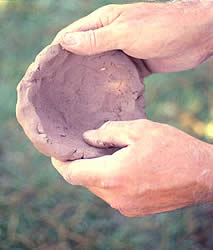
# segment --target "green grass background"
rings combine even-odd
[[[4,1],[0,0],[0,250],[12,249],[17,250],[33,249],[44,250],[65,250],[74,249],[103,250],[120,249],[125,250],[178,249],[213,249],[213,208],[211,204],[198,206],[167,213],[140,218],[128,218],[123,216],[82,187],[77,187],[67,184],[51,165],[49,159],[38,152],[32,145],[17,122],[15,116],[16,94],[16,86],[23,76],[26,69],[39,51],[49,43],[60,29],[97,8],[109,3],[124,3],[137,1],[69,0],[16,0]],[[153,120],[170,124],[179,128],[207,142],[212,143],[213,133],[213,59],[193,70],[171,74],[154,75],[146,78],[146,98],[148,118]]]

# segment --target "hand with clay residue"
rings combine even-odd
[[[77,54],[86,55],[96,54],[102,52],[118,49],[122,50],[129,55],[143,60],[151,73],[162,72],[172,72],[186,70],[195,67],[208,58],[213,53],[213,2],[210,0],[200,1],[195,0],[191,1],[181,1],[162,3],[141,3],[117,5],[108,5],[98,9],[89,15],[75,22],[62,30],[57,36],[53,43],[59,43],[67,50]]]
[[[142,120],[115,122],[107,122],[100,129],[85,132],[84,139],[90,145],[101,148],[114,146],[123,148],[111,155],[105,156],[99,158],[78,160],[71,162],[62,162],[52,159],[53,164],[66,181],[74,185],[81,185],[87,188],[96,195],[104,200],[114,208],[119,210],[123,215],[130,216],[141,216],[168,211],[184,207],[189,205],[207,202],[213,202],[213,146],[198,140],[170,126],[143,119]]]

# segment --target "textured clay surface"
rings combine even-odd
[[[41,52],[36,58],[35,62],[31,64],[22,80],[18,86],[17,119],[24,129],[25,132],[37,149],[47,156],[51,156],[63,161],[84,158],[90,158],[97,157],[108,154],[112,154],[116,149],[101,149],[90,146],[83,141],[82,135],[85,131],[97,128],[107,121],[130,120],[145,118],[145,106],[143,94],[144,90],[143,77],[143,66],[141,61],[129,57],[120,51],[114,51],[91,56],[83,56],[75,55],[62,49],[60,45],[50,45]]]

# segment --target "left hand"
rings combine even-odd
[[[213,2],[208,0],[202,1],[193,0],[188,3],[185,1],[159,2],[152,3],[146,2],[127,4],[114,4],[104,6],[96,10],[87,16],[73,23],[59,32],[52,44],[60,43],[64,49],[76,54],[83,55],[90,55],[113,50],[121,50],[125,53],[135,58],[142,59],[150,73],[160,73],[182,71],[195,67],[207,59],[213,52],[213,34],[211,31],[213,27]]]
[[[61,162],[52,158],[53,164],[66,181],[72,184],[84,186],[96,195],[104,200],[123,214],[127,216],[141,216],[168,211],[190,205],[208,201],[213,198],[209,196],[210,192],[209,185],[213,184],[211,177],[207,178],[212,171],[212,156],[212,145],[200,141],[171,126],[142,119],[143,120],[112,122],[107,122],[100,129],[85,132],[84,137],[86,142],[96,147],[105,147],[114,146],[123,148],[111,155],[104,156],[99,158],[78,160],[71,162]]]

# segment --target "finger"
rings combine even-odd
[[[60,43],[63,37],[66,33],[78,32],[82,31],[86,31],[92,29],[92,30],[95,29],[102,27],[100,24],[101,23],[96,22],[92,17],[93,12],[92,14],[89,15],[78,20],[64,28],[57,34],[52,43],[53,44],[55,44]]]
[[[93,12],[87,16],[82,18],[81,19],[66,27],[58,33],[56,37],[53,41],[52,44],[60,43],[66,49],[72,52],[82,54],[92,54],[91,49],[88,50],[90,43],[92,49],[95,48],[96,50],[96,45],[93,43],[100,39],[99,38],[103,39],[103,34],[106,34],[108,36],[104,39],[107,41],[111,41],[113,39],[109,39],[112,32],[109,32],[113,29],[110,28],[109,31],[107,29],[100,29],[109,25],[120,16],[122,10],[120,5],[111,4],[113,5],[108,5],[98,9]],[[109,43],[107,48],[105,44],[104,48],[109,50],[114,47]],[[84,48],[87,42],[89,41],[89,45]],[[91,31],[95,30],[94,35]],[[99,46],[103,46],[102,42]],[[98,53],[98,50],[94,53]]]
[[[116,31],[113,26],[107,26],[102,28],[94,30],[90,30],[85,32],[81,32],[67,33],[63,36],[62,41],[59,43],[63,46],[62,47],[71,52],[81,55],[92,55],[100,53],[107,51],[115,50],[119,48],[119,35]]]
[[[103,156],[103,157],[92,159],[87,159],[72,161],[62,162],[52,158],[52,164],[64,178],[68,182],[74,185],[81,185],[87,187],[109,188],[117,185],[115,178],[113,176],[113,169],[115,166],[116,162],[114,161],[112,156]]]
[[[115,147],[124,147],[133,144],[137,139],[143,131],[139,129],[139,124],[142,123],[142,120],[136,120],[134,121],[113,121],[107,122],[99,128],[100,129],[94,130],[86,131],[83,135],[84,140],[89,144],[93,146],[102,148]]]

